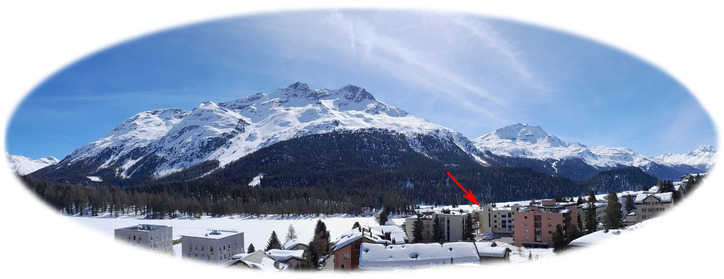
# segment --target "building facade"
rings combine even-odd
[[[521,209],[514,213],[514,233],[513,238],[515,246],[540,247],[547,247],[552,246],[553,234],[559,224],[564,231],[570,223],[577,226],[577,208],[575,204],[563,206],[544,202],[542,205],[532,205]]]
[[[182,236],[182,257],[187,258],[211,262],[223,262],[231,260],[232,256],[240,253],[244,253],[244,233],[240,232],[223,230],[212,230],[212,231],[196,235],[186,235]]]
[[[138,225],[129,227],[114,229],[114,235],[115,239],[125,241],[130,243],[166,253],[173,253],[172,242],[172,227],[160,225],[140,224]]]
[[[479,229],[479,233],[483,234],[488,233],[507,235],[512,235],[514,228],[514,213],[520,208],[519,206],[499,207],[483,206],[479,212],[478,210]]]
[[[637,222],[639,222],[655,217],[663,212],[673,206],[673,193],[667,192],[668,193],[646,194],[641,194],[637,195],[634,203],[636,208],[636,217]]]
[[[448,214],[442,213],[440,214],[425,215],[421,218],[423,223],[423,233],[422,231],[423,241],[416,241],[414,237],[414,224],[417,220],[417,216],[412,216],[405,219],[404,229],[408,239],[411,242],[420,242],[424,243],[436,241],[433,239],[434,233],[434,218],[438,217],[444,242],[449,242],[464,241],[463,229],[466,221],[467,214]]]

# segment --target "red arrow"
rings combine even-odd
[[[462,190],[466,195],[464,197],[473,203],[479,206],[480,206],[477,200],[472,192],[467,190],[451,175],[449,171],[448,170],[447,174]]]

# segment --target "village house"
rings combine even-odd
[[[287,250],[305,250],[309,247],[308,246],[307,244],[295,239],[290,239],[292,240],[288,240],[282,245],[282,249]]]
[[[182,243],[182,256],[186,258],[219,263],[231,260],[232,256],[244,252],[244,233],[240,232],[224,230],[213,230],[193,235],[183,235],[181,239]]]
[[[120,240],[144,247],[159,251],[166,253],[173,253],[172,228],[173,227],[160,225],[141,224],[133,226],[115,229],[114,232],[115,239]]]
[[[332,261],[334,270],[353,270],[359,267],[360,248],[363,243],[384,243],[389,245],[390,241],[381,238],[374,234],[368,229],[362,228],[358,229],[353,229],[341,235],[337,240],[333,242],[329,258],[332,258],[325,261]]]
[[[284,269],[292,270],[296,270],[300,269],[305,259],[304,256],[304,250],[289,250],[275,249],[271,249],[265,252],[267,256],[275,261],[278,267],[284,266],[283,270]]]
[[[514,214],[514,234],[513,238],[515,246],[544,247],[548,247],[552,245],[552,236],[559,224],[564,231],[570,223],[577,226],[577,207],[574,203],[565,206],[556,204],[554,200],[545,200],[539,205],[530,205],[521,209]]]

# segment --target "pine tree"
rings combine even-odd
[[[588,201],[589,203],[593,203],[597,202],[596,195],[595,197],[595,193],[592,188],[591,190],[590,188],[588,196]]]
[[[355,222],[353,225],[352,229],[358,229],[356,230],[361,231],[361,224],[360,226],[359,222]]]
[[[627,195],[626,197],[625,204],[625,208],[626,212],[630,212],[634,210],[635,208],[634,200],[634,196],[632,195]]]
[[[309,263],[307,263],[313,267],[316,267],[320,257],[329,254],[330,244],[329,239],[330,237],[326,225],[323,221],[319,220],[316,225],[314,234],[313,239],[309,244]]]
[[[618,199],[616,192],[610,192],[607,198],[608,202],[608,205],[606,209],[606,213],[604,221],[604,225],[606,229],[615,229],[623,227],[621,209],[621,204]]]
[[[579,196],[577,199],[576,204],[579,205],[583,204],[585,202],[583,196]]]
[[[388,221],[389,213],[387,209],[385,208],[383,208],[383,209],[378,216],[378,218],[377,220],[380,225],[386,225],[387,221]]]
[[[254,243],[250,243],[249,247],[248,245],[247,253],[250,254],[254,252],[255,252],[255,248],[253,244]]]
[[[435,241],[442,244],[444,241],[442,229],[438,216],[434,216],[433,227],[433,241]]]
[[[275,231],[272,231],[272,233],[266,247],[265,251],[268,251],[272,249],[281,249],[281,245],[279,240]]]
[[[422,215],[418,214],[416,219],[414,223],[413,232],[413,242],[416,243],[422,243],[424,242],[423,235],[424,225],[423,227]]]
[[[556,226],[556,229],[552,236],[552,243],[554,250],[559,250],[565,247],[566,246],[565,237],[562,228],[560,224]]]
[[[568,223],[565,230],[565,241],[566,245],[572,241],[580,236],[580,231],[577,226],[572,223]]]
[[[290,242],[288,241],[296,240],[298,237],[294,228],[293,225],[290,224],[288,228],[288,231],[286,237],[285,242]]]
[[[585,215],[586,231],[589,233],[596,231],[598,223],[597,218],[597,212],[595,203],[592,202],[588,202],[588,208],[585,209],[586,217]]]
[[[583,224],[581,216],[581,214],[577,214],[577,221],[578,229],[579,233],[583,231]]]

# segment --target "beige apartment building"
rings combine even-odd
[[[502,234],[513,234],[514,230],[514,213],[519,210],[520,206],[494,207],[487,205],[477,212],[479,221],[479,233],[483,234],[487,233]]]
[[[464,224],[467,214],[455,214],[451,213],[449,214],[438,214],[426,215],[422,217],[423,227],[423,241],[419,242],[433,242],[434,222],[434,218],[438,216],[442,232],[444,242],[454,242],[464,240],[463,231]],[[415,242],[414,235],[414,224],[417,219],[417,216],[410,216],[405,219],[405,232],[410,242]]]
[[[646,194],[641,194],[637,195],[634,202],[636,209],[636,217],[637,223],[654,217],[673,206],[673,193],[667,192],[668,193]]]

